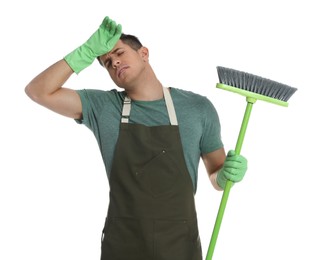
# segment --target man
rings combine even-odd
[[[101,260],[126,259],[137,260],[164,259],[201,260],[202,256],[194,200],[197,182],[197,171],[200,157],[203,161],[212,184],[217,190],[222,190],[228,179],[234,182],[241,181],[247,169],[247,160],[230,150],[226,157],[220,135],[220,125],[216,110],[208,99],[188,91],[164,87],[158,79],[149,63],[149,50],[134,36],[122,34],[120,25],[106,17],[96,32],[82,45],[35,77],[26,87],[26,94],[36,102],[62,115],[75,119],[78,123],[83,123],[92,130],[98,142],[110,184],[110,199],[107,218],[103,232]],[[105,67],[114,83],[125,91],[79,90],[68,89],[62,86],[74,72],[78,73],[92,63],[95,58]]]

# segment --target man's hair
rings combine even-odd
[[[136,51],[140,49],[143,46],[139,39],[135,36],[134,35],[124,34],[122,33],[120,37],[120,39],[123,43],[128,45],[129,46],[134,50]],[[102,65],[99,55],[97,58],[101,66],[103,66],[103,63]]]
[[[138,50],[143,46],[137,37],[133,35],[123,34],[122,32],[120,39],[122,42],[130,46],[132,49],[137,50]]]

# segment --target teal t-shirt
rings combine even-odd
[[[205,97],[192,92],[174,88],[171,88],[171,94],[175,109],[178,121],[182,145],[186,164],[192,180],[194,189],[196,192],[198,175],[198,167],[201,155],[211,152],[223,147],[220,130],[220,124],[217,112],[211,102]],[[115,148],[118,137],[125,91],[112,90],[108,91],[87,89],[77,91],[81,98],[83,113],[83,119],[76,122],[86,125],[94,134],[97,140],[105,166],[108,178],[111,172],[111,167]],[[153,101],[132,101],[129,123],[142,124],[148,126],[169,125],[170,123],[164,99]]]

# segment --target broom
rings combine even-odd
[[[240,94],[246,97],[247,104],[235,149],[235,153],[239,155],[241,150],[247,127],[253,105],[257,100],[261,100],[286,107],[288,106],[287,100],[295,93],[297,89],[284,84],[257,76],[249,73],[218,66],[217,70],[220,83],[217,83],[216,87],[225,90]],[[215,224],[207,253],[206,260],[211,260],[214,250],[219,232],[220,227],[231,188],[233,183],[228,180],[224,189]]]

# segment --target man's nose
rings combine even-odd
[[[112,62],[113,65],[114,70],[116,68],[120,65],[120,60],[118,59],[113,60],[113,64]]]

